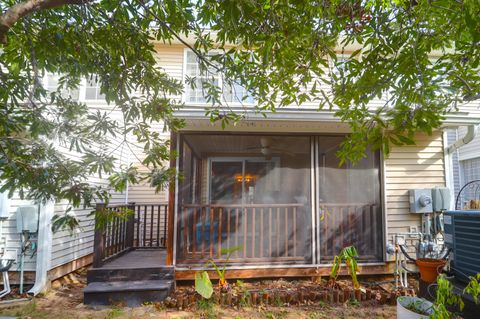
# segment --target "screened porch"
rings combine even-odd
[[[229,263],[239,265],[260,264],[287,264],[306,265],[328,263],[344,246],[355,245],[364,261],[378,261],[382,259],[382,215],[380,181],[380,155],[374,152],[355,165],[347,164],[341,167],[335,154],[343,138],[339,136],[228,134],[182,133],[180,137],[179,168],[181,172],[177,194],[176,220],[177,234],[175,243],[176,265],[199,265],[210,259],[225,260],[227,250],[234,250]]]

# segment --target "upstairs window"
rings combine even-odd
[[[84,95],[85,100],[105,100],[105,95],[101,93],[100,83],[94,78],[90,79],[86,79],[85,96]]]
[[[57,74],[47,74],[44,78],[44,89],[50,92],[57,92],[58,89],[61,76]],[[80,93],[79,95],[79,90],[78,88],[74,89],[69,89],[61,88],[59,92],[61,96],[65,98],[69,97],[73,100],[75,101],[79,99]]]
[[[223,93],[222,99],[225,103],[242,104],[253,104],[254,100],[251,94],[241,85],[237,83],[228,84],[223,78],[221,74],[211,69],[207,72],[200,67],[196,54],[189,50],[186,51],[185,66],[185,71],[186,77],[192,79],[194,85],[193,89],[190,83],[186,83],[185,88],[185,102],[190,103],[207,103],[206,98],[208,91],[205,87],[207,83],[213,86],[217,86]]]

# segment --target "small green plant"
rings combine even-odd
[[[239,297],[240,295],[239,304],[241,306],[246,306],[248,305],[250,301],[251,295],[250,291],[248,289],[241,280],[237,280],[236,285],[236,286],[239,291]]]
[[[470,279],[469,283],[464,290],[464,293],[467,293],[473,296],[475,303],[478,303],[478,297],[480,293],[480,273],[479,273],[475,275],[477,276],[470,276],[469,279]]]
[[[226,249],[222,249],[221,252],[221,256],[226,255],[226,259],[222,266],[220,267],[211,259],[206,263],[210,265],[215,269],[219,278],[219,284],[220,288],[224,288],[228,287],[228,283],[227,283],[225,275],[228,264],[232,254],[239,250],[241,248],[237,247],[233,247],[235,248]]]
[[[283,303],[279,294],[275,294],[273,300],[273,304],[278,307],[284,306],[283,305]]]
[[[421,299],[412,301],[406,300],[410,302],[407,304],[405,304],[405,308],[415,313],[428,316],[430,314],[429,310],[431,309],[425,307],[425,300]],[[408,298],[406,297],[399,297],[402,298]]]
[[[446,278],[444,274],[440,274],[437,280],[437,285],[436,296],[435,301],[432,308],[433,312],[430,318],[435,319],[440,319],[451,318],[452,316],[451,312],[446,308],[449,306],[458,306],[460,310],[463,310],[464,303],[460,295],[454,294],[452,284]],[[473,296],[475,303],[478,303],[478,297],[480,293],[480,272],[475,276],[469,276],[470,281],[463,291],[464,294],[469,294]]]
[[[201,314],[202,319],[203,318],[210,319],[215,319],[217,316],[215,312],[214,304],[209,300],[207,299],[202,299],[197,302],[197,307]]]
[[[111,319],[122,316],[124,313],[122,309],[114,306],[114,307],[111,308],[106,317],[107,319]]]
[[[281,319],[286,317],[287,313],[286,311],[269,311],[263,314],[266,319]]]
[[[334,286],[336,284],[336,280],[342,264],[344,261],[349,269],[349,273],[352,279],[353,285],[356,290],[360,287],[357,277],[358,268],[356,259],[354,258],[358,257],[358,252],[354,246],[349,246],[342,249],[339,255],[334,257],[333,265],[330,274],[330,285]]]
[[[431,316],[432,319],[443,319],[450,318],[451,314],[449,310],[447,310],[447,306],[458,306],[460,310],[463,310],[464,304],[461,296],[457,295],[453,293],[453,288],[450,282],[446,278],[444,274],[440,274],[437,280],[437,285],[436,296],[435,301],[432,308],[433,312]]]
[[[352,298],[353,299],[349,299],[348,304],[351,306],[356,307],[360,306],[360,302],[356,299]]]
[[[219,286],[222,291],[228,290],[228,284],[225,275],[228,264],[232,254],[240,249],[240,247],[235,247],[228,249],[221,249],[221,256],[226,255],[226,259],[222,266],[218,266],[211,258],[206,264],[205,267],[213,266],[219,278]],[[208,299],[212,297],[213,291],[213,286],[208,274],[208,272],[204,270],[195,274],[195,289],[202,297]]]

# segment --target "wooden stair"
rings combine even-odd
[[[174,269],[170,266],[118,269],[105,267],[93,268],[88,271],[87,276],[87,286],[84,290],[84,303],[88,305],[107,305],[116,304],[130,307],[140,305],[146,302],[151,302],[162,301],[170,295],[174,287]]]

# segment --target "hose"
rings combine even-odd
[[[440,256],[439,259],[447,259],[447,258],[451,252],[452,250],[452,248],[448,248],[443,256]],[[440,253],[440,254],[445,250],[446,246],[443,246],[443,248],[441,252]]]
[[[405,257],[411,261],[416,262],[416,259],[412,258],[406,251],[404,246],[403,245],[399,245],[400,249],[405,256]]]
[[[406,269],[406,265],[402,264],[401,263],[401,267],[406,271],[409,273],[413,274],[417,274],[420,272],[411,270],[407,268]]]
[[[14,261],[15,260],[7,260],[6,264],[4,265],[3,266],[0,262],[0,273],[3,272],[4,272],[8,271],[11,267]]]

